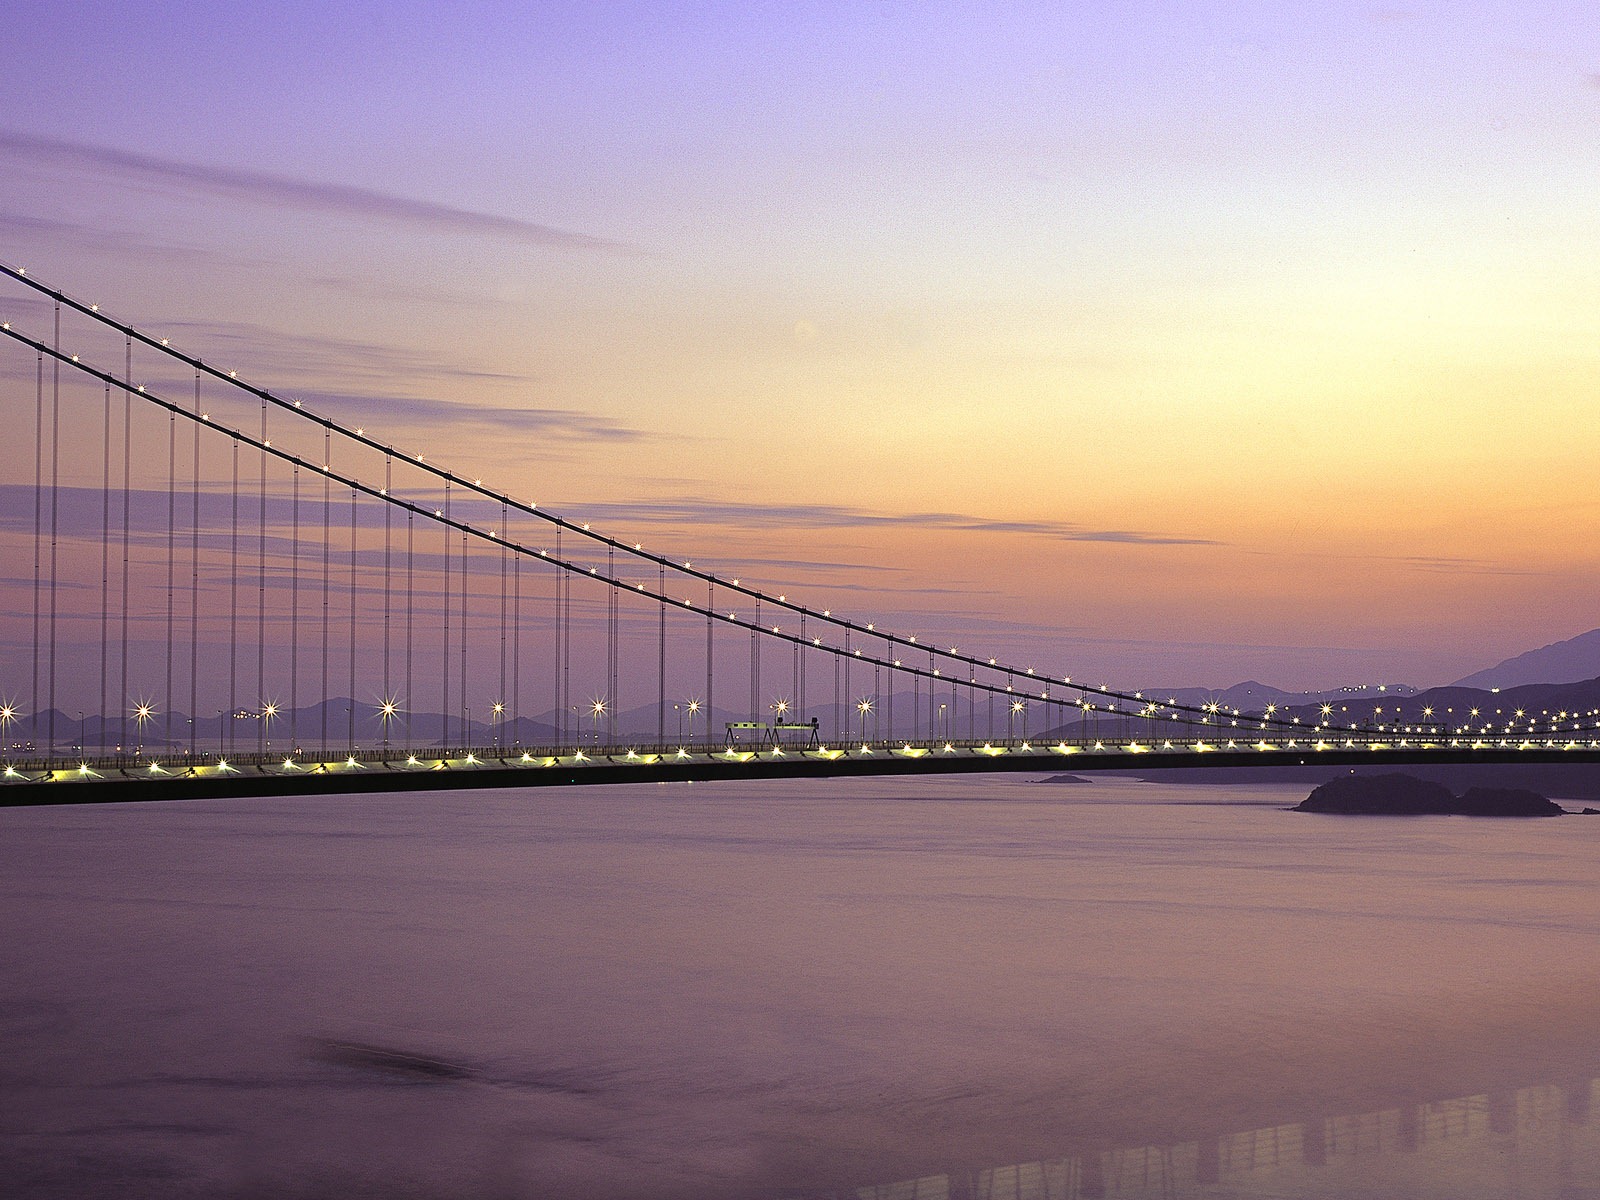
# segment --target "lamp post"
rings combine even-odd
[[[500,741],[500,730],[503,723],[505,708],[504,702],[496,701],[492,707],[492,734],[494,747],[498,749]]]
[[[873,708],[870,698],[863,697],[856,705],[861,721],[861,739],[864,744],[867,739],[867,719]]]
[[[604,697],[593,700],[588,707],[592,716],[593,730],[592,734],[595,745],[599,746],[598,726],[601,718],[607,711],[607,703]]]

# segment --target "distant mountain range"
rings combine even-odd
[[[1600,629],[1595,629],[1570,639],[1525,652],[1456,681],[1455,686],[1488,689],[1504,689],[1539,683],[1550,684],[1575,683],[1600,677]]]
[[[1153,699],[1172,700],[1187,704],[1207,704],[1215,702],[1226,708],[1236,708],[1242,711],[1262,710],[1269,703],[1281,707],[1344,701],[1385,695],[1403,697],[1415,694],[1419,690],[1411,685],[1393,684],[1349,686],[1321,691],[1291,692],[1255,681],[1248,681],[1220,690],[1198,688],[1156,689],[1146,691],[1145,695]]]
[[[1441,723],[1463,725],[1477,708],[1477,723],[1502,723],[1519,708],[1529,716],[1600,710],[1600,633],[1599,629],[1516,656],[1444,687],[1424,690],[1401,684],[1351,686],[1321,691],[1291,692],[1252,680],[1220,690],[1196,688],[1144,689],[1144,698],[1196,706],[1214,704],[1249,716],[1274,705],[1278,713],[1313,726],[1330,715],[1336,726],[1365,722],[1384,709],[1384,722],[1420,720],[1423,707],[1431,707]],[[106,751],[130,744],[170,753],[192,744],[205,749],[288,748],[291,744],[369,747],[383,744],[384,728],[374,704],[337,698],[292,712],[281,711],[268,723],[258,711],[216,712],[193,720],[181,712],[154,714],[142,727],[130,718],[66,712],[26,714],[10,719],[0,735],[0,751],[29,751],[45,741],[53,726],[56,746]],[[951,709],[925,692],[878,696],[865,731],[854,704],[810,703],[798,720],[817,718],[823,740],[839,735],[885,737],[911,733],[914,712],[918,736],[928,736],[930,723],[941,736],[1073,735],[1082,732],[1083,719],[1070,709],[1044,708],[1035,699],[1019,721],[980,697],[974,704],[964,696]],[[396,744],[543,745],[557,741],[557,724],[565,725],[565,741],[587,741],[605,733],[612,721],[619,740],[655,742],[659,718],[655,702],[646,702],[597,723],[584,707],[560,722],[551,710],[495,722],[474,719],[423,712],[396,715],[389,731]],[[665,719],[665,739],[724,739],[727,723],[749,721],[748,710],[703,709],[690,721],[669,701]],[[736,740],[758,736],[742,730]]]
[[[1583,684],[1600,678],[1600,628],[1517,655],[1464,677],[1445,688],[1422,690],[1403,684],[1347,687],[1320,692],[1289,692],[1254,681],[1238,684],[1219,692],[1195,688],[1146,690],[1147,697],[1171,698],[1186,703],[1217,703],[1249,713],[1275,703],[1280,709],[1366,699],[1415,697],[1425,705],[1443,701],[1445,706],[1467,698],[1449,689],[1477,689],[1481,691],[1504,691],[1542,685]],[[1513,707],[1537,708],[1587,706],[1588,692],[1581,690],[1525,693]]]

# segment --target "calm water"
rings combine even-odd
[[[1600,1197],[1600,817],[1526,822],[1346,819],[1285,813],[1298,791],[990,780],[654,787],[0,811],[0,1191],[23,1196],[794,1197]]]

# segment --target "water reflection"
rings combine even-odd
[[[1171,1145],[1124,1148],[973,1171],[944,1174],[815,1195],[807,1200],[1173,1200],[1228,1197],[1331,1198],[1385,1197],[1520,1200],[1580,1200],[1600,1196],[1600,1123],[1592,1120],[1597,1079],[1462,1097],[1256,1129]]]

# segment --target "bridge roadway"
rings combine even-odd
[[[293,795],[656,782],[1070,771],[1156,771],[1186,768],[1583,762],[1600,763],[1600,740],[1357,736],[1325,739],[1162,739],[1158,741],[1054,741],[852,742],[846,746],[601,746],[534,749],[487,747],[418,750],[365,748],[323,760],[297,755],[166,756],[144,755],[6,762],[0,770],[0,807]]]

